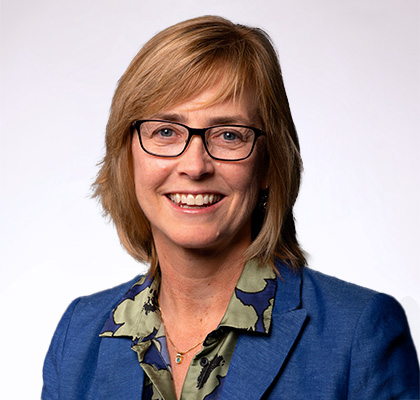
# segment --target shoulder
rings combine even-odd
[[[301,270],[302,284],[302,296],[307,299],[315,297],[320,301],[330,302],[334,305],[341,306],[351,303],[356,307],[361,306],[380,293],[377,291],[363,287],[311,269],[306,267]]]
[[[404,337],[411,343],[410,331],[404,310],[398,301],[389,295],[354,284],[339,279],[313,270],[306,267],[296,273],[285,271],[285,278],[279,289],[283,292],[288,292],[282,288],[295,284],[295,291],[299,291],[299,303],[296,308],[305,310],[307,317],[306,332],[321,341],[325,342],[327,347],[338,341],[339,346],[345,344],[350,348],[356,349],[360,341],[367,340],[364,345],[378,344],[382,341],[387,341],[392,337]]]
[[[280,274],[278,282],[279,290],[283,295],[296,296],[296,302],[299,301],[299,306],[306,309],[310,313],[318,309],[324,312],[331,312],[340,311],[340,314],[345,313],[360,313],[363,309],[372,299],[377,298],[380,303],[382,302],[393,301],[392,297],[378,293],[378,292],[325,274],[303,266],[300,270],[292,270],[285,264],[276,260],[275,265]]]
[[[107,318],[112,310],[133,285],[141,278],[141,274],[129,281],[109,289],[75,299],[70,305],[67,311],[72,313],[73,317],[85,319],[93,315],[96,316],[104,314]]]
[[[111,312],[121,299],[129,290],[141,277],[140,275],[127,282],[106,290],[89,295],[80,297],[73,300],[64,313],[57,327],[53,340],[59,337],[63,338],[69,334],[69,331],[74,331],[80,329],[81,331],[94,330],[100,330],[108,318]]]
[[[127,292],[141,277],[137,276],[130,281],[110,289],[87,296],[79,297],[72,302],[64,313],[56,329],[45,359],[43,371],[44,383],[42,395],[42,399],[56,399],[60,387],[69,389],[71,385],[65,385],[61,382],[63,378],[68,382],[77,382],[79,376],[84,375],[87,368],[94,372],[96,359],[100,341],[99,333],[113,309]]]
[[[129,281],[109,289],[89,295],[76,298],[69,306],[65,312],[57,328],[55,335],[60,335],[71,336],[72,332],[77,334],[73,337],[80,337],[81,332],[89,333],[96,339],[100,331],[109,317],[111,312],[135,283],[141,278],[141,274]]]
[[[363,322],[370,322],[366,325],[373,327],[377,319],[388,319],[387,324],[407,325],[405,313],[402,307],[396,299],[389,295],[351,283],[336,278],[313,270],[308,268],[303,268],[301,274],[302,278],[301,295],[302,307],[308,310],[309,315],[322,315],[324,322],[331,318],[337,326],[342,322],[341,327],[348,325],[353,327]]]
[[[419,366],[405,313],[399,302],[391,296],[332,277],[305,267],[297,273],[285,271],[284,278],[279,280],[281,289],[293,284],[299,287],[299,304],[295,310],[305,310],[306,319],[290,359],[289,368],[294,371],[300,371],[299,366],[304,362],[308,371],[307,380],[318,378],[317,384],[324,380],[324,375],[318,375],[320,370],[328,371],[329,391],[340,387],[348,393],[348,398],[413,398],[418,391]],[[308,367],[308,353],[311,357],[311,363]]]
[[[419,366],[416,352],[404,310],[397,300],[391,296],[337,279],[305,268],[302,272],[302,306],[308,308],[308,315],[317,331],[321,331],[327,346],[347,355],[348,365],[348,398],[417,398],[419,391]]]

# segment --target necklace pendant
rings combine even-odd
[[[181,364],[183,360],[183,356],[182,354],[178,352],[176,356],[175,361],[177,364]]]

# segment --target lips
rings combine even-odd
[[[174,203],[181,207],[195,208],[198,207],[208,207],[220,201],[223,196],[219,194],[196,194],[198,195],[179,193],[172,193],[166,196]]]

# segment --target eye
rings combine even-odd
[[[223,132],[222,136],[224,140],[229,141],[235,141],[233,140],[237,139],[237,135],[235,133],[228,131],[224,132]]]
[[[168,128],[163,128],[156,131],[155,134],[160,136],[163,137],[167,137],[167,138],[171,137],[175,135],[175,133],[172,129]]]

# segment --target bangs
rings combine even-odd
[[[203,67],[194,71],[188,71],[188,75],[179,82],[173,84],[163,102],[161,97],[160,106],[165,108],[177,106],[194,98],[206,91],[212,89],[216,89],[213,95],[199,107],[204,108],[223,103],[227,101],[237,102],[241,102],[245,93],[253,89],[253,85],[245,74],[240,74],[235,66],[220,63],[218,67],[211,64],[210,68]]]
[[[223,103],[227,101],[241,102],[245,92],[254,91],[255,86],[250,78],[249,74],[243,73],[234,65],[220,62],[218,65],[212,64],[208,65],[200,65],[182,72],[179,79],[171,79],[159,88],[155,88],[154,93],[150,93],[148,104],[138,108],[144,118],[167,109],[175,107],[192,99],[210,89],[216,89],[215,94],[199,107],[204,108]]]
[[[227,38],[219,32],[214,33],[206,38],[190,38],[191,31],[179,36],[163,45],[156,44],[149,52],[146,48],[137,71],[141,71],[133,80],[130,85],[135,92],[130,94],[129,99],[134,99],[132,111],[136,112],[136,118],[145,118],[181,104],[192,99],[209,89],[217,88],[215,95],[202,105],[203,108],[222,103],[226,101],[241,102],[245,92],[257,94],[258,71],[254,69],[258,57],[249,42],[239,35],[232,40],[232,36]],[[214,35],[218,36],[216,42]]]

